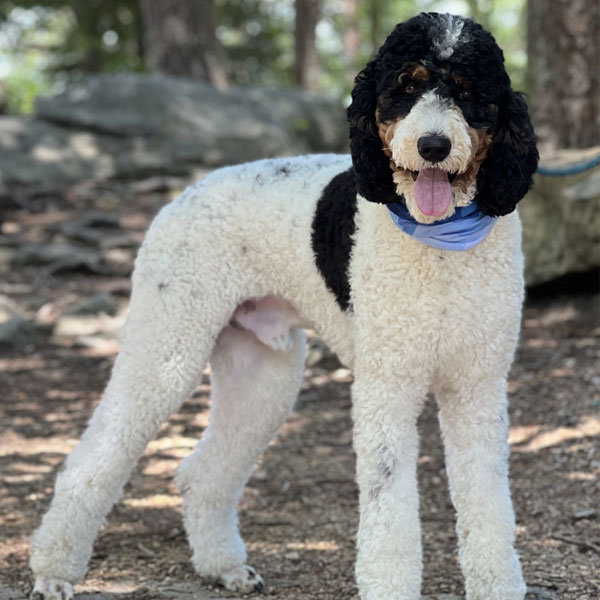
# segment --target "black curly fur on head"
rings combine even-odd
[[[522,96],[511,89],[509,77],[505,70],[503,54],[492,35],[470,19],[435,13],[423,13],[405,22],[397,25],[372,61],[357,75],[348,112],[351,154],[359,193],[370,201],[384,203],[395,202],[400,199],[396,192],[388,157],[384,153],[376,121],[376,111],[385,107],[387,111],[393,110],[394,98],[393,85],[397,86],[398,74],[407,63],[417,63],[440,72],[450,71],[464,75],[471,82],[473,99],[465,103],[454,98],[469,125],[477,129],[486,129],[492,137],[492,142],[477,175],[477,201],[483,213],[493,216],[505,215],[513,211],[532,183],[532,176],[537,167],[538,156],[533,129],[528,116],[526,104]],[[444,46],[449,23],[454,24],[457,35],[450,39],[448,47]]]

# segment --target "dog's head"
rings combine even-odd
[[[420,222],[428,223],[451,216],[457,206],[466,205],[476,199],[483,214],[498,216],[510,213],[530,187],[539,160],[533,131],[523,97],[511,89],[509,77],[505,71],[503,54],[491,34],[469,19],[445,14],[424,13],[396,27],[374,58],[357,76],[348,113],[351,151],[359,192],[368,200],[382,203],[397,202],[403,197],[412,216]]]

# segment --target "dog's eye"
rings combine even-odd
[[[412,83],[408,83],[404,88],[404,93],[408,95],[411,95],[416,93],[417,89],[416,85]]]
[[[460,92],[459,97],[462,100],[468,100],[472,98],[472,94],[473,95],[471,90],[464,90]]]

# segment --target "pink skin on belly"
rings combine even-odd
[[[233,323],[253,332],[258,339],[275,350],[289,350],[292,343],[290,332],[292,328],[305,327],[309,325],[301,319],[297,311],[287,300],[274,296],[266,296],[262,298],[245,300],[237,307],[232,318]]]

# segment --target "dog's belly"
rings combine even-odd
[[[285,348],[289,328],[311,326],[337,352],[343,362],[351,366],[353,343],[350,316],[338,304],[317,265],[312,243],[313,223],[317,203],[328,183],[350,165],[349,157],[337,155],[314,155],[304,157],[267,160],[217,170],[190,188],[161,212],[149,232],[143,253],[148,256],[138,267],[138,279],[146,269],[166,293],[170,289],[164,285],[178,274],[181,282],[190,280],[198,296],[215,293],[216,301],[231,307],[227,324],[231,319],[239,325],[254,332],[261,341],[275,348]],[[213,310],[201,308],[199,302],[198,315]],[[178,253],[176,266],[171,260]]]
[[[274,296],[266,296],[262,298],[254,298],[244,301],[236,308],[232,320],[232,324],[250,331],[263,343],[271,347],[275,350],[289,350],[292,345],[292,329],[307,327],[311,324],[302,319],[300,315],[290,302],[282,298]]]

